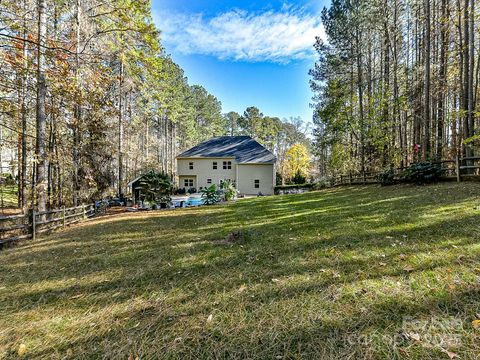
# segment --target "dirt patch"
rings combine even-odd
[[[231,246],[235,244],[241,244],[245,242],[245,233],[242,231],[234,231],[227,235],[224,239],[213,241],[214,244],[218,245],[222,245]]]

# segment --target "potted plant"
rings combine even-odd
[[[220,187],[222,191],[224,200],[226,201],[230,201],[234,200],[237,192],[235,187],[232,181],[230,180],[225,180],[221,182],[221,186]]]
[[[219,197],[217,193],[217,188],[215,184],[214,184],[209,187],[201,189],[202,197],[206,205],[211,205],[216,203],[219,201]]]

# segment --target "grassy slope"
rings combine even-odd
[[[146,358],[318,358],[449,358],[442,348],[457,353],[462,359],[477,358],[480,350],[480,330],[474,329],[471,322],[480,316],[480,211],[475,208],[479,204],[480,184],[441,184],[427,187],[369,187],[339,188],[308,194],[245,200],[233,205],[143,214],[131,214],[96,220],[31,244],[0,252],[0,357],[11,358],[21,342],[27,346],[27,356],[42,358],[126,358],[130,355]],[[245,243],[228,246],[217,243],[230,232],[242,229],[247,233]]]

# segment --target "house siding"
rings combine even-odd
[[[219,185],[220,181],[227,179],[236,180],[236,167],[237,165],[234,158],[177,158],[177,169],[179,181],[179,187],[184,188],[183,179],[188,178],[196,179],[193,181],[198,191],[198,189],[210,186],[207,181],[208,179],[212,179],[212,184],[216,184]],[[223,169],[223,161],[232,161],[232,169]],[[193,162],[193,170],[189,169],[189,162]],[[217,170],[213,169],[213,162],[217,162]]]
[[[239,164],[237,168],[237,179],[238,177],[237,188],[241,194],[251,195],[255,195],[260,192],[265,195],[274,195],[274,180],[275,176],[273,164]],[[260,180],[259,188],[255,188],[254,183],[255,180]]]
[[[0,173],[9,173],[13,175],[14,175],[15,165],[17,165],[17,153],[16,149],[0,149],[1,153],[0,155],[1,160],[0,165],[1,169]]]

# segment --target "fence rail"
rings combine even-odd
[[[89,204],[76,207],[57,209],[41,212],[34,211],[29,214],[0,217],[0,250],[6,245],[14,243],[20,240],[27,239],[31,239],[35,240],[37,235],[50,232],[54,230],[80,221],[94,216],[96,212],[94,204]]]
[[[475,156],[471,157],[464,157],[462,158],[458,157],[455,159],[438,161],[433,163],[441,165],[444,175],[444,180],[453,180],[459,182],[465,179],[476,179],[480,180],[480,156]],[[383,171],[374,171],[376,172],[353,173],[341,175],[333,176],[331,180],[333,186],[346,185],[372,184],[379,183],[378,177]],[[399,178],[408,167],[393,168],[395,178]]]

